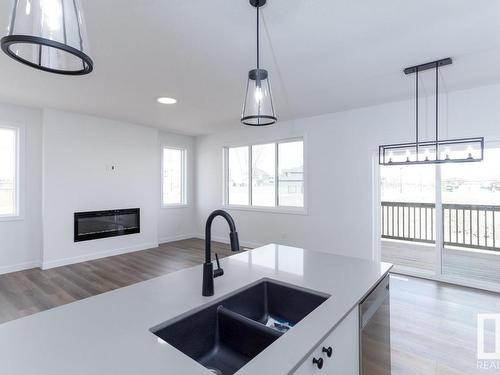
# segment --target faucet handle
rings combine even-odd
[[[215,253],[217,268],[218,269],[214,270],[214,277],[218,277],[223,275],[224,273],[223,269],[220,266],[219,258],[217,253]]]

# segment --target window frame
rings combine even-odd
[[[177,146],[173,146],[165,144],[161,148],[161,176],[160,180],[161,188],[161,208],[184,208],[189,206],[187,190],[187,165],[188,151],[186,147]],[[164,203],[164,167],[165,163],[164,158],[164,151],[165,149],[181,151],[181,203]]]
[[[307,150],[307,144],[306,135],[302,135],[297,137],[266,140],[251,143],[233,144],[223,146],[222,151],[223,166],[222,197],[223,208],[230,210],[252,211],[261,212],[289,214],[304,215],[308,215],[308,183]],[[304,187],[303,198],[303,207],[283,206],[279,206],[279,180],[278,176],[279,166],[279,144],[296,142],[301,141],[303,145],[303,183]],[[274,144],[275,150],[275,206],[262,206],[252,205],[252,146],[266,145],[267,144]],[[248,147],[248,165],[249,205],[237,205],[229,203],[229,148]]]
[[[15,178],[14,182],[15,198],[15,210],[13,214],[0,214],[0,222],[5,221],[9,221],[24,220],[24,183],[25,159],[24,155],[25,149],[25,125],[0,122],[0,128],[14,130],[16,134],[15,165]]]

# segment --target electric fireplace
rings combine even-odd
[[[124,209],[84,212],[80,212],[74,213],[74,241],[77,242],[124,235],[136,233],[140,233],[140,208],[133,208],[131,209]]]

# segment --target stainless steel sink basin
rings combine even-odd
[[[331,296],[319,292],[302,289],[291,285],[264,280],[216,302],[202,309],[182,316],[159,325],[150,329],[154,334],[174,347],[209,369],[215,374],[229,375],[233,374]]]

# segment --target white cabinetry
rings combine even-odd
[[[316,347],[312,353],[300,366],[293,374],[298,375],[359,375],[359,322],[358,307],[356,306],[337,326],[334,330],[332,330],[325,340]],[[332,347],[332,354],[329,358],[327,353],[323,351],[324,347],[326,352]],[[322,361],[322,369],[319,368],[317,361]],[[316,363],[312,362],[315,358]]]

